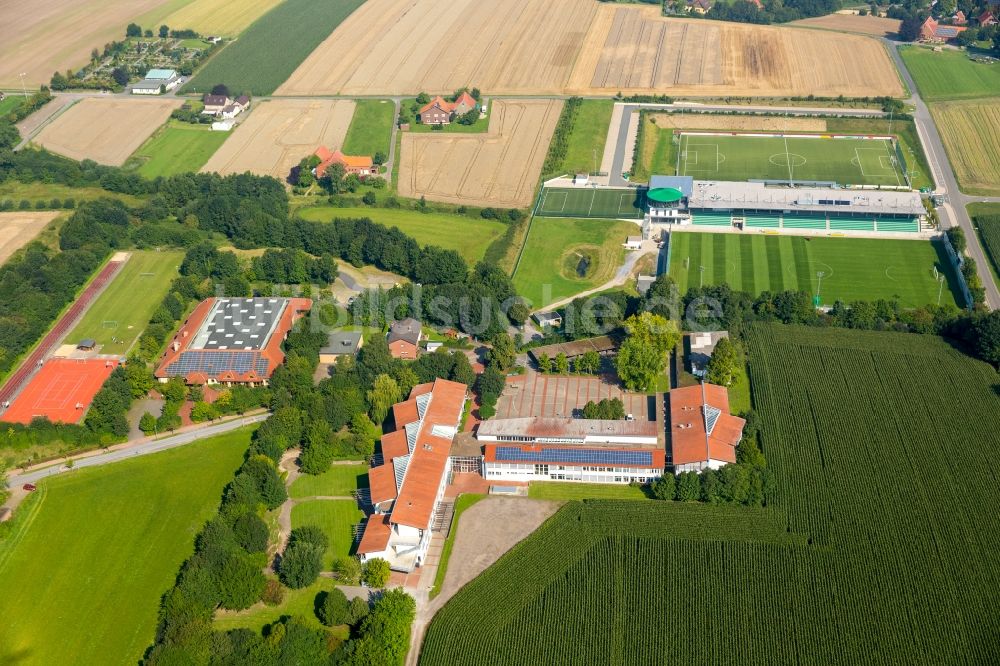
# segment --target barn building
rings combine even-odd
[[[736,446],[741,442],[745,420],[730,414],[728,388],[703,382],[699,385],[672,389],[669,394],[670,410],[670,443],[672,463],[675,473],[691,471],[699,472],[708,468],[717,469],[727,464],[736,462]]]
[[[266,385],[273,372],[285,360],[281,345],[296,322],[311,309],[312,300],[304,298],[210,298],[200,303],[171,340],[154,374],[163,383],[174,377],[183,377],[187,384]]]
[[[476,435],[477,440],[484,443],[483,476],[490,481],[569,481],[599,483],[644,483],[663,475],[665,464],[665,452],[657,421],[582,419],[541,417],[488,419],[479,425]]]
[[[453,440],[459,428],[465,404],[467,388],[464,384],[441,379],[413,387],[408,400],[392,407],[395,430],[382,436],[380,464],[371,466],[369,474],[371,501],[376,512],[367,519],[357,552],[362,562],[375,558],[385,559],[393,570],[408,572],[423,564],[430,544],[433,524],[443,498],[450,468],[449,457]]]

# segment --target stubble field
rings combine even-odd
[[[91,50],[115,39],[124,39],[125,25],[138,16],[151,11],[164,4],[165,0],[34,0],[30,2],[0,2],[0,86],[21,88],[20,73],[25,73],[25,84],[32,86],[49,82],[53,72],[80,68],[88,62]]]
[[[162,98],[152,99],[116,99],[111,97],[95,98],[82,99],[51,122],[33,139],[33,143],[76,160],[90,159],[102,164],[114,166],[121,166],[131,154],[168,119],[172,111],[181,105],[182,100]]]
[[[202,168],[204,172],[218,172],[224,174],[250,172],[260,175],[270,175],[285,182],[292,168],[321,145],[334,149],[341,147],[354,113],[355,102],[345,100],[288,100],[259,101],[246,120],[237,127],[229,138]]]
[[[1000,195],[1000,105],[1000,98],[932,104],[930,108],[941,133],[952,166],[963,190],[971,194],[988,195]]]
[[[432,0],[369,0],[340,25],[278,90],[278,94],[411,94],[423,90],[442,93],[470,84],[495,94],[590,94],[667,92],[690,95],[899,95],[903,90],[883,45],[868,37],[776,27],[661,18],[658,8],[566,0],[500,0],[493,4],[461,0],[445,4]]]
[[[236,36],[257,19],[282,1],[280,0],[241,0],[237,3],[230,0],[196,0],[169,15],[164,21],[167,25],[196,30],[203,35],[213,35]]]
[[[24,246],[38,235],[42,229],[60,214],[58,211],[29,211],[27,212],[18,212],[0,213],[0,266],[4,263],[19,249]]]
[[[557,100],[495,100],[488,133],[481,134],[404,133],[402,137],[398,189],[400,195],[458,204],[511,207],[522,207],[530,204],[551,136],[560,113],[562,102]]]

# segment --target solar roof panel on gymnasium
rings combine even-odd
[[[265,346],[286,303],[285,299],[269,298],[241,299],[224,298],[218,300],[191,347],[193,349],[218,350],[259,350]]]

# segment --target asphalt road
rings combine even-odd
[[[46,468],[8,477],[9,488],[17,488],[27,483],[35,483],[45,478],[83,468],[105,465],[140,456],[176,448],[202,439],[221,434],[262,421],[269,417],[270,413],[263,413],[207,426],[194,430],[162,438],[116,450],[75,460],[73,468],[69,469],[64,465],[56,465]]]
[[[898,43],[886,39],[888,49],[912,95],[909,101],[915,108],[914,119],[935,183],[937,193],[946,195],[948,201],[937,209],[944,228],[959,226],[964,230],[967,241],[967,252],[975,260],[980,278],[986,289],[986,303],[990,309],[1000,308],[1000,293],[990,271],[987,259],[966,208],[967,204],[979,201],[1000,202],[1000,197],[971,197],[961,192],[947,156],[941,137],[925,102],[920,98],[917,87],[898,51]]]

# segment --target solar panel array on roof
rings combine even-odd
[[[525,451],[518,447],[509,447],[497,446],[495,452],[497,462],[559,463],[605,465],[626,465],[643,466],[647,468],[653,468],[653,451],[622,451],[591,449],[572,449],[549,447],[542,447],[536,451]]]
[[[704,412],[706,424],[706,432],[711,435],[718,420],[721,415],[721,410],[715,407],[708,405],[704,405]]]
[[[286,299],[272,298],[248,298],[242,299],[220,298],[215,304],[209,316],[198,332],[191,345],[191,349],[226,350],[259,350],[265,347],[287,303]]]
[[[163,371],[168,376],[186,376],[193,372],[200,372],[212,376],[220,375],[228,370],[241,375],[254,370],[259,376],[267,376],[268,368],[268,360],[257,351],[206,351],[196,350],[182,352],[179,357]]]

